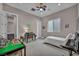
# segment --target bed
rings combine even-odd
[[[61,47],[61,45],[65,46],[69,39],[73,39],[74,38],[74,34],[70,33],[65,37],[67,38],[58,37],[52,36],[48,36],[45,41],[44,43],[54,45],[58,47]]]

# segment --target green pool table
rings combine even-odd
[[[22,49],[25,48],[25,45],[21,43],[19,43],[13,44],[12,42],[8,42],[4,48],[0,48],[0,56],[6,55],[14,52]]]

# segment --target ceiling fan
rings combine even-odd
[[[40,11],[41,12],[46,11],[47,7],[45,4],[41,3],[38,4],[38,5],[33,8],[30,9],[33,11]]]

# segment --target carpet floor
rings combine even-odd
[[[26,44],[26,55],[29,56],[68,56],[69,55],[68,51],[61,49],[60,49],[56,47],[45,44],[44,43],[45,40],[41,39],[37,39],[36,41],[28,42],[30,43]]]

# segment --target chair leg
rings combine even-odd
[[[26,47],[25,45],[24,52],[24,56],[26,56]]]
[[[27,44],[28,42],[28,37],[26,40]]]

